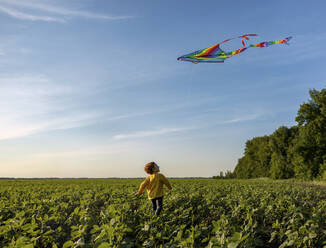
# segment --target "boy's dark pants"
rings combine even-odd
[[[159,197],[157,198],[151,199],[153,209],[155,212],[155,213],[157,217],[160,213],[162,209],[163,205],[163,197]]]

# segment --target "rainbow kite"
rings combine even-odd
[[[223,41],[208,48],[196,51],[192,53],[184,55],[178,58],[177,60],[186,61],[188,61],[194,63],[199,63],[203,62],[208,63],[223,63],[226,59],[238,54],[239,54],[251,47],[267,47],[276,44],[280,43],[281,44],[288,44],[289,40],[293,37],[289,37],[282,40],[274,41],[263,42],[253,45],[252,44],[246,47],[245,42],[245,40],[249,40],[248,36],[257,36],[257,34],[248,34],[237,37],[228,39]],[[220,47],[220,45],[231,40],[237,38],[241,38],[242,43],[243,47],[234,51],[228,52],[224,52]]]

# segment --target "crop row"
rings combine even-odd
[[[141,180],[66,180],[0,181],[0,247],[52,247],[101,247],[229,247],[326,247],[326,188],[308,185],[292,181],[255,181],[196,179],[183,180],[179,179],[171,180],[173,190],[165,194],[163,211],[159,217],[154,216],[149,202],[145,195],[136,198],[132,193],[136,191]]]

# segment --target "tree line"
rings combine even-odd
[[[326,89],[319,90],[313,89],[309,91],[310,99],[301,105],[297,113],[296,119],[297,125],[291,127],[281,126],[270,135],[266,135],[261,137],[256,137],[246,142],[244,156],[240,158],[232,174],[228,174],[228,178],[249,178],[268,177],[274,179],[282,179],[295,178],[311,180],[314,179],[326,179]]]

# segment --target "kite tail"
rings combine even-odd
[[[232,51],[227,53],[227,58],[229,58],[236,55],[241,53],[244,52],[247,48],[248,47],[245,47],[238,49],[234,51]]]
[[[291,35],[290,37],[288,37],[283,40],[283,44],[289,45],[288,41],[289,42],[292,38]]]
[[[292,40],[292,37],[288,37],[282,40],[274,41],[263,42],[256,44],[252,45],[254,44],[251,44],[250,47],[266,47],[276,44],[284,44],[289,45],[289,43],[288,43],[291,38]]]
[[[257,34],[248,34],[240,36],[243,47],[234,51],[228,52],[227,54],[227,58],[229,58],[233,56],[237,55],[245,51],[248,47],[246,47],[245,42],[245,40],[249,40],[248,36],[257,36]]]

